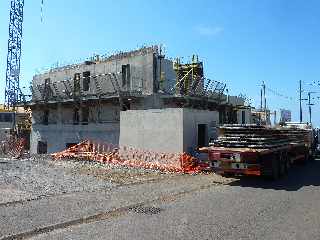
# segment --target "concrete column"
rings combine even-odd
[[[58,103],[57,108],[57,125],[61,126],[63,123],[63,115],[61,103]]]

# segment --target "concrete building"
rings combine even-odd
[[[267,125],[271,125],[271,114],[272,114],[269,109],[256,109],[252,108],[251,111],[251,122],[255,124]]]
[[[26,141],[26,149],[29,149],[30,130],[31,126],[30,121],[30,117],[29,113],[25,111],[25,109],[19,107],[15,109],[15,111],[5,109],[3,105],[0,104],[0,140],[1,142],[5,142],[9,139],[13,137],[17,137],[24,138]]]
[[[242,105],[244,106],[238,106],[237,111],[237,122],[240,124],[249,124],[253,123],[253,119],[251,109],[253,108],[250,106],[246,106]]]
[[[27,104],[32,111],[31,153],[49,153],[63,150],[67,147],[86,139],[98,140],[115,144],[122,144],[162,151],[184,151],[197,145],[198,124],[206,124],[205,130],[201,129],[206,143],[209,136],[207,132],[210,126],[226,122],[236,122],[237,118],[234,106],[243,105],[243,99],[236,97],[228,97],[223,94],[223,88],[218,88],[218,83],[210,80],[211,84],[204,85],[205,80],[199,70],[197,75],[187,73],[183,76],[175,77],[178,75],[171,60],[167,59],[159,53],[159,49],[155,46],[118,54],[105,58],[97,57],[83,63],[52,69],[45,73],[34,76],[32,83],[32,99]],[[175,140],[170,147],[165,140],[169,135],[162,134],[161,127],[176,130],[171,134],[182,134],[182,138],[176,143],[177,147],[173,147]],[[161,144],[148,145],[149,141],[156,138]],[[203,65],[193,62],[186,67],[202,66]]]
[[[131,146],[139,149],[163,152],[192,152],[197,147],[207,146],[210,139],[216,137],[216,132],[215,130],[219,123],[219,111],[213,111],[185,108],[167,108],[165,109],[133,110],[121,112],[120,129],[120,145]]]
[[[13,112],[5,111],[0,111],[0,142],[9,138],[14,129],[15,122],[14,121],[15,119],[14,114]]]

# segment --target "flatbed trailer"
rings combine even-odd
[[[260,149],[251,148],[213,147],[201,148],[201,152],[207,152],[209,163],[214,171],[218,173],[227,175],[232,174],[266,176],[275,179],[287,173],[292,163],[299,161],[306,161],[309,157],[309,149],[307,145],[303,143],[291,143],[279,147]]]

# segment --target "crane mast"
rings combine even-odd
[[[5,95],[5,102],[4,104],[6,109],[14,108],[18,101],[21,93],[21,90],[19,84],[20,68],[21,50],[22,34],[23,26],[22,28],[23,20],[23,16],[24,0],[11,0],[10,16],[9,29],[8,50],[7,59],[6,80]]]

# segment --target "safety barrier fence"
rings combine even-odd
[[[21,158],[25,150],[26,145],[26,141],[24,138],[12,137],[11,137],[1,142],[1,145],[0,150],[1,154],[7,155],[13,158]]]
[[[63,151],[52,154],[53,159],[57,160],[60,159],[69,159],[90,160],[105,163],[109,163],[117,165],[150,169],[173,172],[194,173],[201,171],[203,167],[197,159],[186,153],[159,153],[159,152],[143,150],[124,146],[117,146],[112,144],[88,140],[86,140]]]

